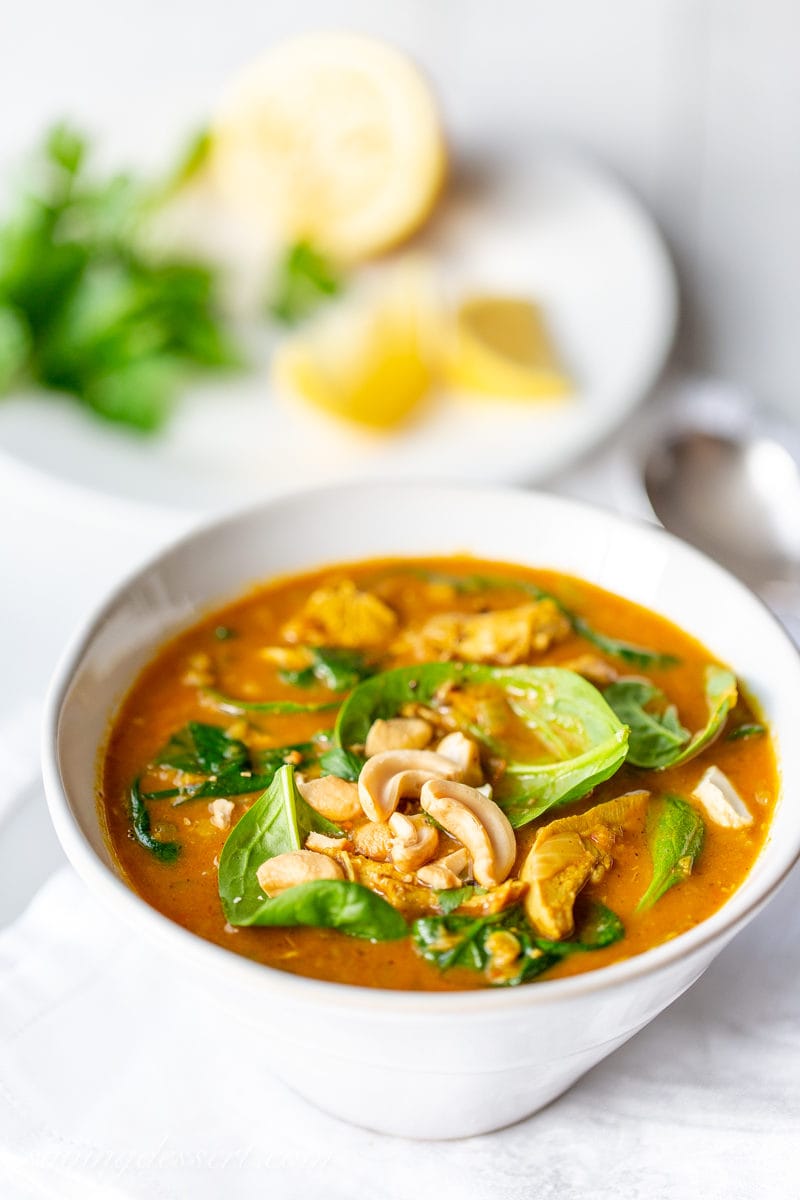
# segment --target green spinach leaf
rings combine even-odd
[[[219,868],[219,891],[226,917],[232,924],[251,926],[283,926],[306,925],[334,928],[350,935],[375,940],[388,940],[406,936],[408,929],[402,915],[384,899],[364,886],[348,881],[316,881],[299,885],[271,898],[265,896],[257,881],[256,872],[263,862],[279,854],[301,849],[311,830],[335,836],[341,832],[306,803],[296,788],[292,766],[286,765],[278,770],[270,787],[244,815],[232,830],[223,848]]]
[[[262,791],[270,785],[277,770],[287,762],[295,766],[303,766],[317,761],[322,738],[306,742],[251,752],[243,742],[233,738],[221,727],[197,722],[190,722],[175,732],[153,761],[155,766],[164,766],[193,775],[209,776],[204,782],[180,782],[178,786],[144,794],[144,800],[171,799],[175,805],[197,800],[243,795]]]
[[[295,886],[272,898],[263,898],[259,906],[234,923],[251,926],[307,926],[332,928],[348,935],[375,941],[395,940],[407,936],[409,929],[401,913],[382,897],[361,884],[344,880],[318,880]]]
[[[629,729],[628,761],[641,768],[656,768],[670,763],[690,738],[690,733],[681,725],[675,705],[663,706],[665,699],[664,693],[649,681],[634,679],[623,679],[612,684],[604,690],[604,697],[620,719]],[[661,713],[650,711],[647,705],[662,704]]]
[[[300,687],[309,687],[319,682],[336,693],[351,689],[364,679],[375,673],[375,667],[368,663],[363,654],[358,651],[331,647],[308,647],[313,662],[307,667],[297,670],[280,672],[280,677],[283,682]]]
[[[137,842],[161,861],[165,863],[175,862],[179,856],[181,849],[180,843],[173,841],[162,841],[154,837],[152,832],[150,815],[144,798],[141,792],[138,779],[131,786],[129,794],[129,808],[132,831]]]
[[[755,737],[766,735],[766,729],[761,723],[743,723],[729,732],[726,739],[727,741],[746,740]]]
[[[495,798],[516,828],[523,825],[553,806],[579,798],[611,775],[623,764],[627,749],[627,730],[591,684],[571,671],[550,667],[495,668],[476,664],[433,663],[387,671],[363,682],[345,700],[336,723],[336,739],[344,749],[363,744],[374,719],[393,717],[404,704],[415,701],[436,708],[440,691],[446,683],[468,691],[470,685],[494,685],[508,710],[523,722],[531,734],[531,756],[519,760],[519,750],[503,742],[502,736],[488,728],[477,708],[473,718],[459,710],[458,717],[464,729],[506,760],[506,772],[495,791]]]
[[[528,923],[521,908],[517,907],[502,913],[481,917],[450,915],[419,918],[412,926],[413,943],[421,956],[443,971],[456,967],[466,968],[487,974],[490,982],[500,986],[513,986],[535,978],[569,955],[599,949],[619,941],[624,935],[624,926],[616,915],[602,904],[591,904],[576,938],[558,942],[539,937]],[[513,935],[520,947],[519,957],[506,971],[491,975],[492,957],[491,934],[501,930]]]
[[[688,878],[702,849],[705,831],[704,823],[696,810],[685,800],[675,794],[666,794],[661,800],[652,806],[648,815],[647,834],[653,866],[653,875],[649,886],[637,905],[637,910],[649,909],[672,887]]]
[[[582,617],[570,613],[570,618],[574,631],[606,654],[619,659],[642,670],[672,667],[679,663],[679,658],[672,654],[655,651],[598,632]]]
[[[215,725],[191,721],[187,725],[175,732],[153,761],[155,765],[166,766],[192,774],[208,775],[220,773],[231,767],[239,768],[250,764],[250,756],[247,746],[239,740],[231,738],[225,729]]]
[[[307,804],[296,787],[293,766],[284,764],[276,772],[270,785],[233,827],[223,847],[219,868],[219,889],[227,919],[234,924],[245,923],[253,912],[264,903],[265,898],[256,878],[256,870],[266,860],[281,854],[301,849],[310,831],[336,836],[342,832]]]
[[[444,915],[448,915],[474,895],[486,890],[477,888],[473,885],[466,885],[462,887],[440,890],[435,895],[440,912]]]
[[[291,715],[329,711],[339,708],[341,700],[319,703],[301,703],[293,701],[251,701],[227,696],[213,689],[204,689],[204,693],[209,699],[213,700],[221,711],[236,714],[255,712],[267,715]]]
[[[323,774],[334,775],[352,782],[356,782],[367,759],[360,755],[337,746],[323,753],[319,759],[319,764]]]

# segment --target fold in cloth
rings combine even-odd
[[[796,1200],[800,1143],[800,877],[796,872],[779,897],[718,959],[704,978],[666,1013],[544,1111],[506,1131],[456,1142],[420,1143],[364,1132],[317,1111],[276,1080],[249,1072],[248,1034],[222,1015],[167,957],[104,911],[69,868],[63,868],[43,888],[23,917],[0,937],[0,1191],[5,1200],[140,1200],[217,1199],[350,1200],[366,1194],[373,1200],[562,1200],[590,1196],[595,1200],[674,1200],[695,1194],[705,1200]]]

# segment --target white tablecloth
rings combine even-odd
[[[73,621],[113,577],[170,534],[169,529],[131,528],[120,540],[98,506],[92,513],[54,512],[35,494],[0,476],[0,506],[14,518],[0,522],[0,625],[5,685],[0,702],[0,921],[12,918],[53,870],[25,915],[0,935],[0,1199],[5,1200],[252,1198],[439,1200],[574,1200],[590,1195],[597,1200],[796,1200],[800,1193],[800,877],[796,872],[778,899],[724,952],[700,982],[661,1017],[541,1114],[499,1134],[452,1143],[414,1143],[366,1133],[325,1117],[271,1078],[241,1076],[249,1051],[245,1040],[163,956],[104,913],[66,865],[47,823],[35,759],[35,724],[47,675]],[[564,481],[564,489],[608,499],[611,458]]]
[[[776,902],[725,951],[699,983],[660,1018],[543,1112],[497,1134],[448,1143],[412,1142],[360,1131],[317,1111],[276,1081],[247,1072],[248,1036],[229,1023],[166,958],[103,912],[68,866],[43,888],[24,917],[0,937],[0,1173],[8,1200],[90,1200],[94,1197],[158,1200],[235,1198],[418,1200],[570,1200],[590,1196],[597,1200],[796,1200],[800,1175],[800,876],[795,875]]]

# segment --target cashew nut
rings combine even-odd
[[[438,832],[421,814],[411,817],[395,812],[389,819],[388,823],[394,835],[391,845],[391,860],[401,872],[413,872],[433,858],[438,847]]]
[[[436,752],[455,762],[459,768],[459,778],[465,783],[476,788],[483,784],[483,773],[481,765],[479,748],[477,742],[459,731],[454,731],[446,735],[438,744]]]
[[[256,873],[259,885],[268,896],[273,897],[296,885],[317,880],[339,880],[344,878],[341,868],[335,860],[326,855],[307,850],[300,850],[280,854],[262,863]]]
[[[433,729],[429,722],[419,717],[397,717],[386,720],[378,719],[373,722],[367,735],[365,746],[365,753],[368,758],[385,751],[411,749],[409,750],[424,749],[429,743],[433,735]]]
[[[390,750],[379,753],[368,759],[361,771],[358,783],[358,793],[363,811],[372,820],[385,822],[403,798],[418,798],[423,784],[434,779],[452,780],[459,777],[459,768],[454,762],[437,753],[424,750]]]
[[[332,775],[328,775],[317,779],[297,781],[298,789],[307,803],[323,816],[334,822],[351,820],[361,815],[361,806],[357,784]]]
[[[392,848],[392,832],[385,823],[379,822],[367,821],[356,827],[352,835],[353,846],[356,853],[378,862],[385,862],[390,859]]]
[[[495,887],[504,881],[512,869],[516,855],[516,842],[514,832],[507,818],[497,804],[475,789],[464,784],[437,779],[426,783],[421,790],[420,805],[449,833],[466,848],[472,861],[475,879],[481,886]]]
[[[422,867],[417,873],[417,880],[424,885],[437,890],[446,890],[461,886],[462,882],[461,876],[468,866],[469,859],[465,849],[460,848],[449,854]]]
[[[308,850],[316,851],[324,853],[332,853],[337,851],[348,850],[351,846],[351,841],[346,837],[333,837],[312,831],[306,836],[305,847]]]

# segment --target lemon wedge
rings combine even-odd
[[[445,373],[448,382],[459,389],[506,398],[550,399],[566,396],[573,390],[571,382],[561,366],[547,330],[542,313],[534,303],[524,299],[493,296],[468,298],[459,307],[454,318],[450,348],[446,356]]]
[[[446,155],[436,102],[423,77],[403,54],[372,38],[346,34],[305,35],[274,47],[235,78],[213,125],[213,170],[220,188],[232,204],[247,211],[286,243],[306,238],[325,253],[345,261],[361,260],[394,244],[414,231],[431,211],[445,177]]]
[[[437,314],[432,294],[415,274],[396,269],[379,293],[325,315],[310,328],[279,347],[272,364],[273,381],[278,389],[301,396],[309,403],[336,416],[374,429],[390,429],[409,417],[432,388],[435,371]]]

